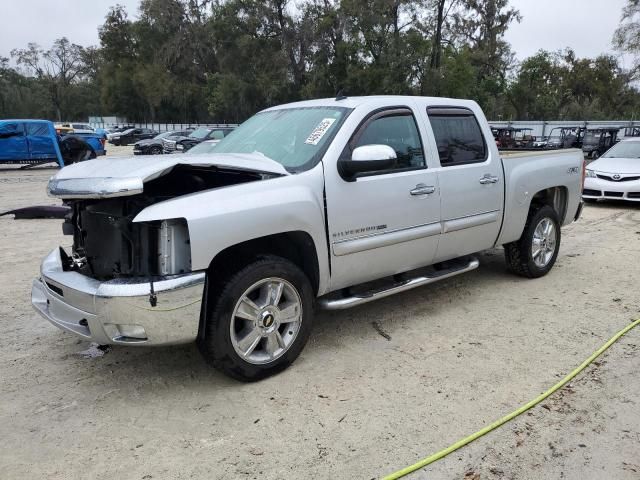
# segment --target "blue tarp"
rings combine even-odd
[[[56,161],[62,168],[64,164],[58,141],[58,137],[52,122],[44,120],[0,120],[0,163],[14,163],[23,164],[40,163],[48,161]]]

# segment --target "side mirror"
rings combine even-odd
[[[338,162],[338,167],[342,176],[350,180],[359,173],[366,172],[373,172],[391,167],[397,159],[395,150],[387,145],[373,144],[356,147],[353,151],[350,160],[343,159]]]

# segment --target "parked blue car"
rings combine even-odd
[[[59,136],[56,132],[52,122],[44,120],[0,120],[0,164],[33,164],[55,162],[61,166],[105,154],[104,141],[100,136],[87,134]]]

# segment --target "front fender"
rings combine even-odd
[[[298,174],[262,180],[190,194],[155,204],[144,209],[135,217],[134,222],[145,222],[176,218],[186,218],[190,235],[192,267],[193,271],[207,269],[215,256],[224,249],[246,241],[270,235],[302,230],[310,235],[314,243],[318,257],[319,275],[319,292],[324,292],[328,287],[329,274],[327,246],[325,228],[323,195],[324,183],[322,167],[320,163],[313,169]]]

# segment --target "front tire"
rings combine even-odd
[[[504,245],[506,263],[509,270],[519,275],[530,278],[536,278],[546,275],[551,269],[555,263],[559,250],[561,239],[560,223],[557,213],[552,207],[546,205],[530,211],[522,236],[519,240]]]
[[[208,311],[198,343],[201,352],[212,365],[231,377],[244,381],[256,381],[280,372],[289,366],[298,356],[308,340],[313,325],[313,290],[307,277],[295,264],[283,258],[274,256],[264,256],[231,275],[217,286],[212,285]]]

